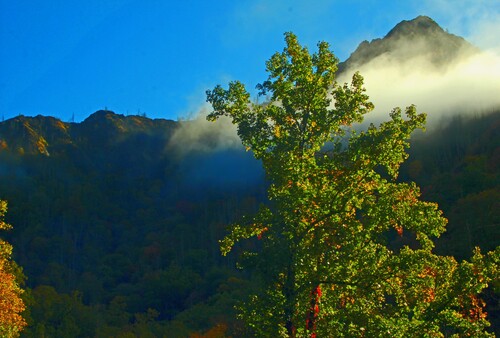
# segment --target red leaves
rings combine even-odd
[[[402,237],[403,235],[403,228],[401,227],[397,227],[396,230],[399,236]]]
[[[315,334],[316,326],[316,322],[320,311],[319,302],[320,298],[322,295],[322,291],[320,285],[318,285],[318,286],[312,289],[310,296],[311,297],[309,313],[308,312],[308,317],[306,319],[306,329],[312,331],[311,336],[312,337],[316,337],[316,332]]]
[[[258,240],[261,240],[262,238],[263,233],[267,231],[269,229],[266,227],[264,227],[261,232],[257,235]]]
[[[322,296],[321,286],[320,288],[319,284],[316,289],[316,293],[318,296],[318,298]]]

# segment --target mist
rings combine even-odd
[[[424,53],[419,56],[399,59],[391,55],[384,54],[355,69],[348,69],[338,79],[339,83],[349,82],[354,72],[358,70],[365,80],[365,87],[369,96],[375,107],[374,111],[366,116],[365,122],[372,122],[376,124],[389,118],[389,114],[394,107],[404,108],[413,104],[417,106],[417,111],[427,113],[427,127],[431,128],[452,116],[457,115],[486,113],[500,107],[500,56],[491,50],[472,54],[464,53],[445,65],[438,66],[427,56],[431,53]]]
[[[495,44],[488,46],[481,44],[482,50],[470,44],[461,38],[447,35],[441,28],[429,33],[413,36],[393,34],[387,41],[390,48],[376,57],[370,56],[367,61],[363,56],[359,64],[347,63],[350,68],[340,70],[336,81],[341,85],[345,82],[349,83],[354,72],[359,71],[365,80],[365,87],[369,96],[375,107],[374,111],[366,115],[364,124],[371,123],[377,124],[390,119],[389,114],[396,107],[405,108],[411,105],[416,105],[418,113],[427,113],[427,128],[431,129],[444,123],[456,115],[479,115],[496,110],[500,107],[500,49]],[[179,155],[194,152],[216,152],[228,149],[242,149],[241,143],[236,131],[236,126],[232,124],[229,118],[221,118],[215,123],[206,121],[206,115],[212,110],[208,104],[203,104],[194,119],[180,122],[180,126],[171,139],[168,147],[174,147]],[[492,27],[483,23],[476,31],[481,31],[482,41],[488,40],[484,36],[493,36],[491,32],[487,33],[483,27]]]
[[[167,146],[168,150],[174,150],[177,155],[183,156],[189,153],[200,153],[215,152],[230,149],[236,149],[243,148],[240,140],[237,134],[237,128],[228,117],[220,117],[215,123],[207,121],[206,118],[211,108],[207,105],[203,105],[193,119],[179,121],[179,126],[172,136]]]
[[[229,117],[221,117],[215,122],[207,121],[206,117],[210,110],[208,105],[202,105],[194,119],[179,121],[179,126],[171,137],[167,146],[167,151],[177,157],[178,166],[185,188],[206,191],[211,191],[215,188],[222,191],[245,189],[261,185],[264,180],[264,174],[261,163],[254,158],[252,152],[246,152],[237,133],[237,126],[232,123]]]

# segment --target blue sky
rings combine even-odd
[[[193,117],[204,103],[206,89],[238,78],[252,88],[267,77],[264,71],[265,61],[275,52],[283,49],[283,32],[292,31],[298,35],[300,41],[312,50],[319,40],[327,40],[340,60],[345,60],[361,41],[382,37],[401,20],[408,20],[420,15],[428,15],[452,33],[463,36],[480,48],[498,50],[499,42],[497,35],[500,28],[500,1],[462,0],[375,1],[371,0],[237,0],[205,1],[191,0],[175,1],[163,0],[0,0],[0,116],[6,119],[19,115],[51,115],[68,122],[74,115],[75,121],[81,121],[96,110],[107,108],[121,114],[146,113],[148,117],[174,119]]]

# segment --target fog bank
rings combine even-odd
[[[365,118],[366,122],[379,122],[388,119],[388,115],[394,107],[406,107],[412,104],[416,104],[418,112],[427,112],[429,127],[445,118],[453,115],[486,112],[500,107],[500,56],[492,51],[487,51],[460,57],[452,61],[444,67],[437,67],[425,56],[410,58],[403,61],[396,60],[390,55],[382,55],[356,69],[349,69],[338,79],[339,83],[348,82],[354,71],[359,70],[364,79],[367,92],[376,109]]]

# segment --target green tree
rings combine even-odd
[[[8,243],[0,239],[0,335],[3,337],[17,337],[27,324],[21,314],[25,309],[25,305],[20,295],[24,292],[19,283],[22,278],[22,270],[11,260],[12,250],[12,246]],[[7,210],[7,203],[0,199],[0,229],[4,230],[12,228],[10,225],[4,222],[4,217]]]
[[[259,290],[241,305],[241,316],[258,336],[319,337],[440,337],[454,334],[462,336],[489,336],[485,329],[489,324],[478,295],[497,274],[498,252],[483,256],[477,249],[471,261],[459,263],[454,259],[433,254],[433,239],[445,231],[446,220],[435,203],[421,201],[419,188],[413,183],[396,183],[400,164],[407,158],[408,140],[414,129],[424,129],[425,115],[417,113],[413,105],[405,110],[405,119],[399,107],[393,110],[388,121],[359,132],[352,127],[374,108],[363,88],[363,78],[357,73],[353,75],[351,84],[338,85],[335,79],[338,61],[325,41],[319,43],[317,52],[311,55],[292,33],[286,33],[284,52],[274,54],[267,63],[268,80],[257,86],[260,94],[268,97],[264,104],[252,103],[248,92],[240,81],[230,82],[228,90],[219,86],[207,91],[207,100],[214,108],[208,119],[213,121],[222,116],[228,116],[236,124],[243,145],[262,161],[270,183],[268,194],[269,202],[254,215],[231,227],[230,232],[221,242],[222,254],[227,254],[237,242],[255,237],[260,240],[260,250],[244,252],[242,262],[260,272],[261,284]]]

